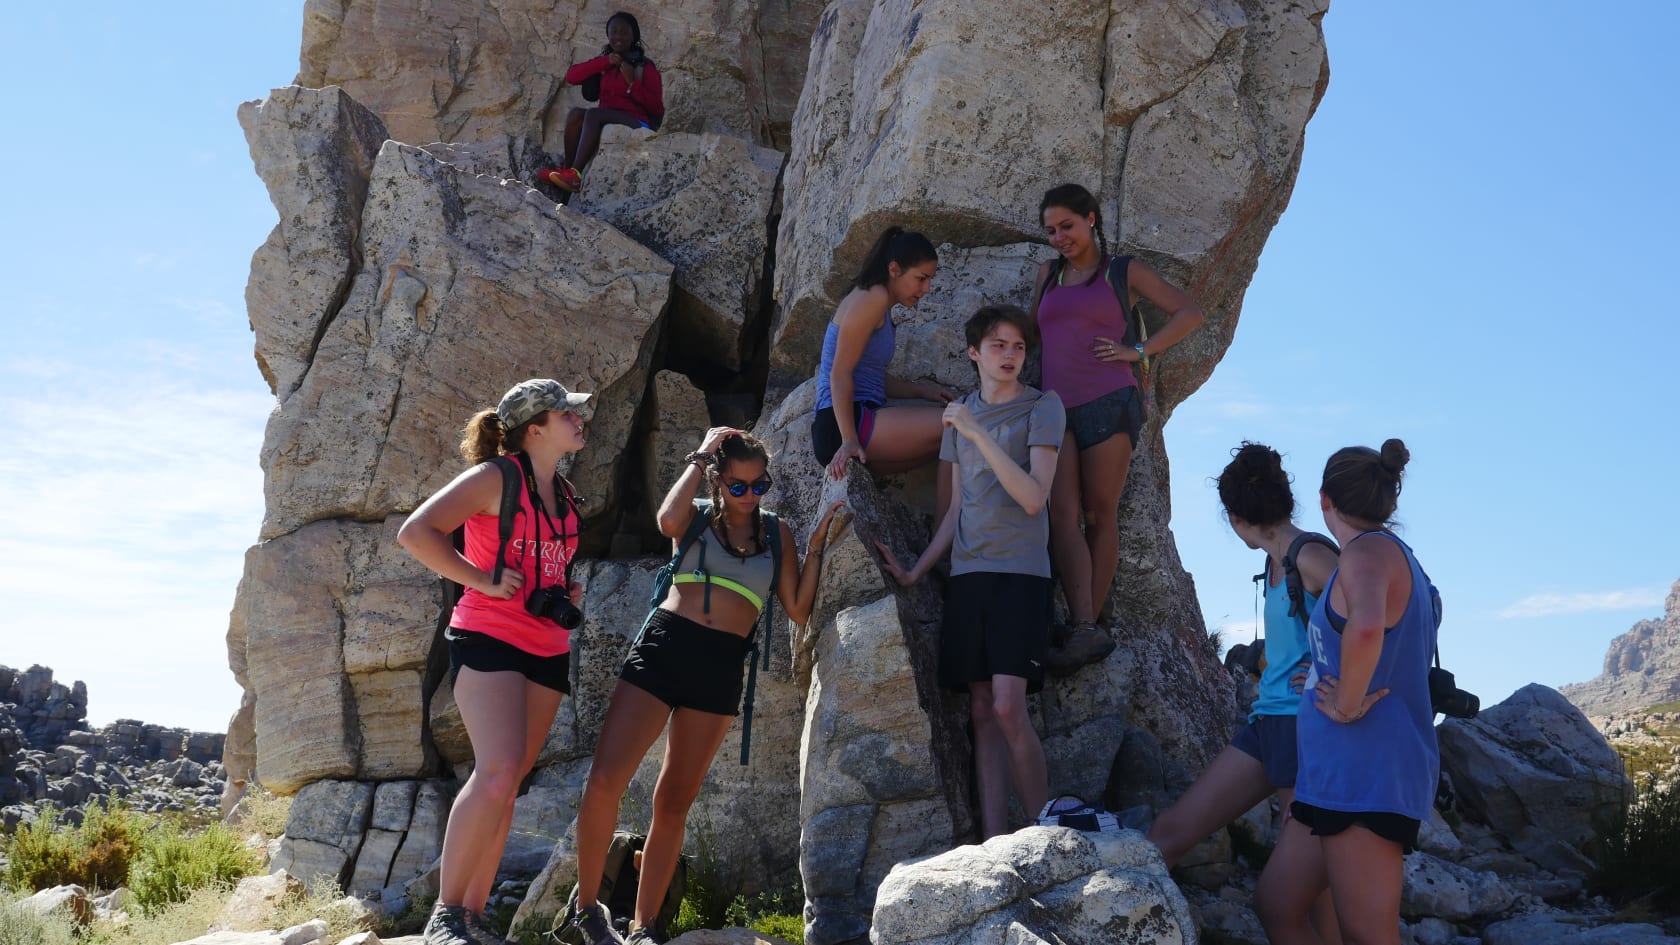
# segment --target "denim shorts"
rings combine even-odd
[[[1142,427],[1142,408],[1138,387],[1126,386],[1110,392],[1090,402],[1065,409],[1067,429],[1073,435],[1077,449],[1083,451],[1101,443],[1118,434],[1125,433],[1130,437],[1134,450]]]

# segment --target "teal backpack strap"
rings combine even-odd
[[[742,747],[740,764],[746,766],[749,762],[752,719],[760,653],[762,649],[764,670],[768,672],[770,665],[769,635],[772,624],[771,615],[776,599],[776,586],[780,575],[782,556],[780,525],[778,517],[773,513],[767,511],[762,513],[766,526],[766,539],[772,555],[772,574],[769,591],[762,609],[749,638],[748,667],[742,714]]]
[[[689,549],[696,542],[707,525],[710,509],[710,501],[697,499],[694,504],[694,514],[671,559],[656,572],[653,592],[650,599],[648,614],[632,643],[632,648],[641,641],[654,612],[670,590],[677,567]],[[704,569],[704,544],[701,550],[700,569]],[[709,597],[709,582],[706,589]]]

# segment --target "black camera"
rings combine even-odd
[[[640,66],[646,61],[646,57],[642,50],[632,47],[620,55],[622,61],[632,66]]]
[[[557,585],[552,587],[539,588],[530,593],[525,602],[525,607],[528,613],[534,616],[547,618],[564,629],[574,630],[581,624],[583,617],[581,610],[570,600],[567,590],[564,586]]]
[[[1479,713],[1480,701],[1478,696],[1457,687],[1454,674],[1439,666],[1429,669],[1428,684],[1433,711],[1450,717],[1464,719],[1474,718]]]
[[[1265,665],[1264,638],[1258,638],[1253,643],[1232,645],[1228,650],[1224,659],[1224,665],[1227,670],[1241,669],[1249,676],[1259,678]]]

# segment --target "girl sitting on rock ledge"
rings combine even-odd
[[[665,114],[660,72],[644,51],[638,22],[632,14],[620,11],[607,20],[607,43],[600,56],[572,65],[565,74],[565,83],[583,87],[585,99],[599,102],[598,107],[578,107],[570,110],[566,123],[564,160],[560,166],[539,171],[537,177],[570,193],[582,188],[582,172],[596,156],[603,126],[619,123],[634,128],[657,128]]]
[[[481,411],[468,422],[460,451],[472,466],[420,506],[401,527],[397,541],[421,563],[464,588],[446,631],[456,700],[472,746],[475,767],[454,802],[445,831],[437,903],[424,931],[425,945],[473,945],[492,940],[482,926],[482,914],[501,860],[520,784],[533,767],[564,695],[570,691],[568,620],[555,609],[578,601],[569,570],[577,549],[580,520],[573,491],[556,470],[561,457],[584,447],[584,421],[578,412],[590,395],[571,392],[555,380],[531,379],[509,389],[496,408]],[[505,474],[498,462],[504,455],[517,462],[523,481],[511,539],[504,546],[499,529]],[[450,533],[462,528],[464,553],[453,546]]]

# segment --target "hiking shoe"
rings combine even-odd
[[[481,945],[470,935],[468,921],[469,912],[462,906],[449,906],[439,905],[432,913],[423,931],[423,945]]]
[[[1084,665],[1101,662],[1116,648],[1116,643],[1107,633],[1092,625],[1072,626],[1058,625],[1053,629],[1046,659],[1046,668],[1051,675],[1064,676],[1071,674]]]
[[[625,945],[664,945],[663,940],[655,937],[653,933],[648,927],[642,926],[633,929],[625,939]]]
[[[604,904],[596,902],[592,907],[576,909],[571,922],[572,926],[583,936],[585,945],[624,945],[624,940],[614,928],[610,913]]]

